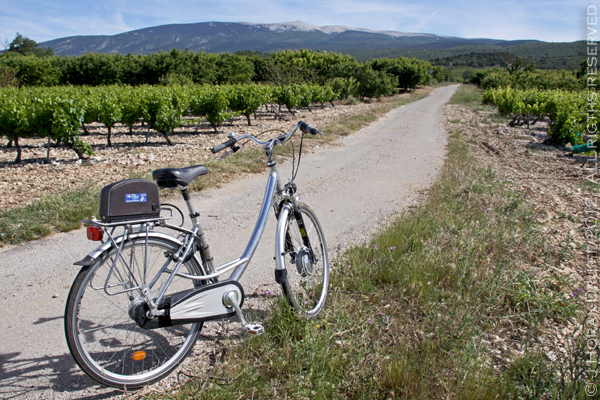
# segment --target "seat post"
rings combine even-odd
[[[211,273],[215,273],[215,270],[213,262],[213,258],[209,249],[209,246],[204,235],[199,219],[200,214],[195,211],[193,206],[189,192],[186,186],[178,186],[178,188],[181,192],[188,209],[190,218],[191,218],[193,224],[197,229],[197,236],[199,237],[202,248],[208,265],[206,266]]]
[[[188,189],[184,186],[178,186],[178,188],[181,192],[183,198],[187,206],[190,217],[191,218],[194,225],[199,225],[199,221],[198,218],[199,214],[195,212]]]

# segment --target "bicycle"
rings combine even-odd
[[[214,153],[230,148],[222,158],[239,150],[243,139],[263,146],[269,171],[265,193],[256,224],[242,256],[216,267],[199,220],[199,214],[194,210],[187,187],[192,180],[207,173],[207,166],[200,165],[184,168],[166,168],[153,171],[154,182],[143,180],[124,180],[103,188],[100,201],[101,220],[83,220],[90,240],[103,242],[76,265],[82,266],[71,288],[65,310],[65,333],[70,352],[81,369],[97,382],[118,388],[135,389],[160,380],[168,375],[190,354],[205,321],[227,318],[237,314],[247,333],[257,335],[265,331],[261,324],[247,322],[242,311],[244,291],[238,282],[254,253],[265,228],[270,208],[274,209],[277,220],[275,252],[275,281],[280,284],[292,307],[308,318],[315,318],[325,306],[329,281],[329,265],[324,235],[314,211],[296,197],[295,171],[290,182],[282,184],[273,156],[274,146],[288,142],[297,130],[315,135],[322,133],[301,120],[290,132],[264,142],[251,135],[234,136],[231,132],[227,141],[210,149]],[[184,215],[176,206],[158,204],[158,188],[180,189],[192,222],[190,229],[168,223],[176,211]],[[156,232],[156,227],[179,233],[177,237],[163,232]],[[220,280],[220,275],[232,270],[228,279]],[[299,168],[302,150],[301,140],[298,161]]]

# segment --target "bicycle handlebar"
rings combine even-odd
[[[323,135],[323,133],[318,130],[310,125],[303,121],[300,121],[297,125],[301,130],[302,132],[307,133],[314,135],[318,134]]]
[[[230,138],[229,140],[214,147],[210,151],[215,154],[229,147],[232,147],[239,140],[247,138],[252,140],[258,144],[263,146],[274,140],[283,143],[287,142],[296,131],[298,128],[304,133],[309,133],[313,135],[319,134],[323,136],[323,133],[303,121],[299,121],[292,129],[289,134],[282,139],[272,139],[266,142],[262,142],[258,140],[252,135],[243,135],[236,138],[234,137]]]
[[[211,151],[214,155],[215,154],[229,147],[233,146],[236,142],[237,141],[236,138],[232,138],[226,142],[220,144],[212,148]]]

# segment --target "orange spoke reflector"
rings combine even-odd
[[[146,357],[146,352],[144,351],[138,351],[134,353],[133,352],[132,359],[135,361],[140,361],[145,359]]]

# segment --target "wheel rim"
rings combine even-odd
[[[141,328],[130,318],[129,311],[131,303],[139,302],[140,294],[136,291],[108,296],[102,288],[108,276],[114,258],[109,256],[105,262],[99,262],[87,276],[80,288],[73,313],[77,317],[72,320],[75,343],[84,363],[96,374],[108,383],[115,383],[132,387],[149,383],[162,377],[170,372],[186,355],[193,345],[202,326],[200,323],[148,330]],[[158,241],[149,241],[147,263],[149,267],[146,280],[151,280],[165,263],[172,245]],[[144,257],[145,239],[125,246],[123,251],[124,259],[130,261],[134,274],[141,277]],[[115,285],[113,290],[119,290],[117,283],[125,281],[124,262],[118,258],[115,269],[109,280],[109,285]],[[191,280],[174,279],[166,295],[195,287]],[[151,296],[156,299],[159,286],[166,278],[167,274],[162,274],[151,292]],[[189,262],[181,267],[189,273],[198,274],[198,267]]]
[[[325,242],[318,222],[312,215],[301,208],[306,231],[315,257],[312,257],[308,248],[304,245],[297,222],[290,212],[286,229],[289,234],[285,247],[288,259],[287,277],[284,288],[293,306],[302,313],[310,317],[316,316],[322,308],[325,301],[328,282],[328,262]]]

